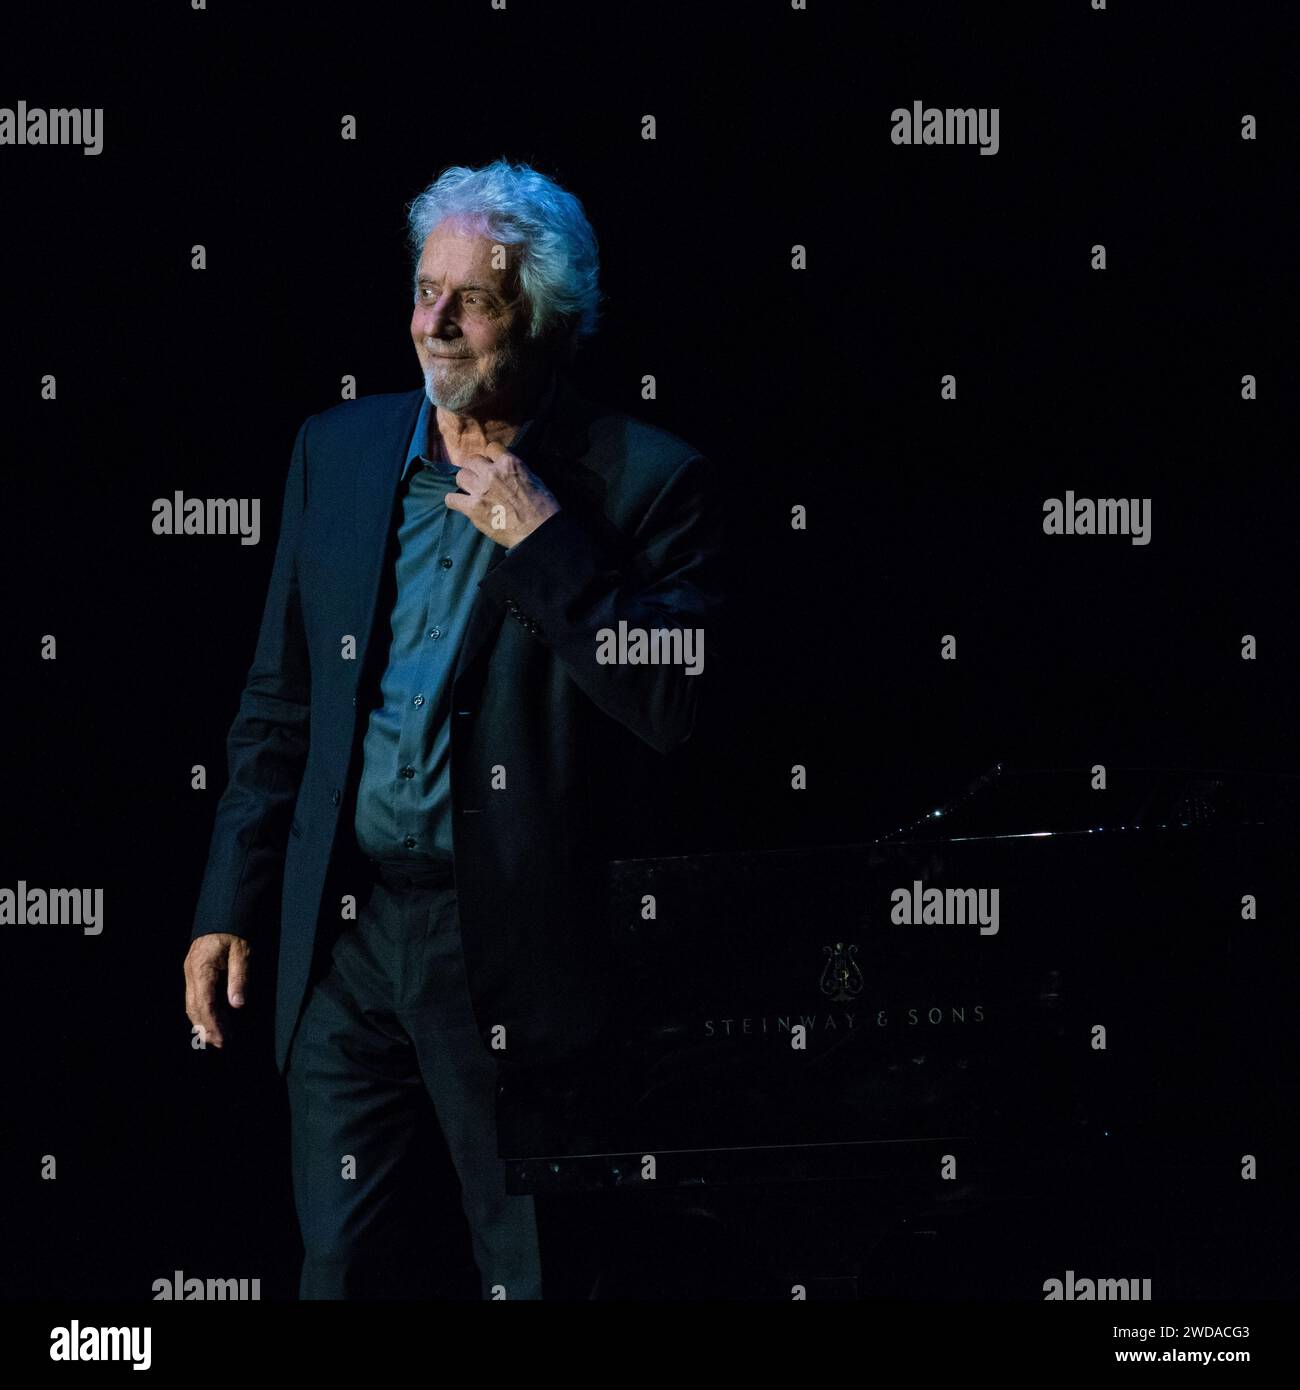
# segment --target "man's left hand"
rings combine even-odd
[[[497,442],[488,442],[482,452],[468,457],[456,475],[456,485],[463,491],[446,493],[444,502],[448,508],[466,515],[477,529],[499,544],[509,547],[516,545],[561,508],[554,496],[524,462]]]

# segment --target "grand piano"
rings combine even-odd
[[[683,1297],[863,1297],[874,1293],[1035,1296],[1059,1263],[1133,1244],[1137,1263],[1160,1264],[1195,1223],[1200,1249],[1219,1249],[1206,1232],[1217,1219],[1225,1250],[1265,1220],[1242,1166],[1251,1154],[1264,1172],[1280,1162],[1295,1085],[1290,996],[1294,972],[1300,777],[1223,771],[1111,768],[1101,790],[1088,769],[1016,770],[997,764],[949,802],[862,845],[619,861],[609,866],[609,921],[624,979],[616,1029],[578,1077],[502,1090],[499,1127],[510,1187],[622,1232],[603,1255],[604,1297]],[[1222,1258],[1164,1269],[1164,1289],[1202,1297],[1230,1276]]]

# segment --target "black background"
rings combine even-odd
[[[204,13],[182,4],[47,7],[9,31],[0,65],[0,105],[105,107],[105,150],[0,147],[0,396],[5,418],[5,831],[0,882],[103,886],[104,935],[12,929],[5,935],[5,1294],[140,1297],[174,1268],[263,1276],[263,1297],[292,1297],[299,1253],[288,1183],[287,1116],[269,1052],[270,961],[255,984],[242,1052],[193,1053],[180,975],[233,717],[264,600],[290,447],[301,419],[336,403],[344,373],[365,393],[416,388],[403,205],[448,165],[530,161],[581,197],[602,245],[605,322],[576,373],[586,394],[676,432],[724,465],[729,479],[734,637],[722,703],[706,736],[674,760],[659,808],[623,807],[627,853],[851,843],[920,813],[999,758],[1018,766],[1176,766],[1295,771],[1295,483],[1294,34],[1283,6],[986,5],[717,4],[379,4],[340,11],[215,3]],[[1043,536],[1042,502],[1065,493],[1152,499],[1153,543]],[[1000,152],[891,145],[890,110],[925,105],[1000,107]],[[151,502],[180,489],[189,496],[262,498],[262,541],[153,535]],[[36,1180],[45,1153],[59,1158],[58,1182]],[[959,660],[939,661],[942,634],[957,635]],[[1241,634],[1258,637],[1259,660],[1240,660]],[[808,766],[808,790],[789,790],[794,763]],[[793,504],[807,505],[808,531],[790,530]],[[1259,400],[1241,400],[1242,374],[1257,376]],[[39,399],[43,374],[58,377],[57,401]],[[189,789],[193,764],[208,768],[208,790]],[[338,138],[343,114],[357,117],[357,141]],[[39,659],[44,634],[58,637],[58,660]],[[790,270],[793,245],[807,246],[808,270]]]

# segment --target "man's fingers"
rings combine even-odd
[[[459,464],[454,480],[456,487],[465,493],[475,496],[480,495],[491,483],[491,461],[479,456],[472,456]],[[446,495],[455,495],[450,492]]]
[[[214,1012],[215,992],[215,979],[205,994],[202,987],[187,989],[187,1014],[192,1024],[200,1029],[200,1039],[205,1043],[220,1048],[224,1041]]]
[[[186,1011],[191,1023],[199,1028],[201,1041],[220,1048],[224,1042],[215,1011],[216,985],[218,972],[215,965],[204,962],[191,967],[187,972]]]
[[[186,1013],[192,1024],[199,1029],[202,1042],[220,1048],[225,1040],[216,1014],[218,978],[226,969],[227,951],[221,947],[213,948],[213,942],[202,938],[204,945],[193,944],[184,966],[186,986]],[[241,953],[241,958],[247,958],[247,949]]]
[[[231,949],[228,960],[227,975],[227,999],[232,1008],[242,1008],[245,1001],[245,991],[249,970],[249,948],[236,944]]]

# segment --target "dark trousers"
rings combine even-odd
[[[497,1062],[479,1037],[470,1005],[451,870],[374,865],[376,882],[355,923],[344,927],[332,948],[330,968],[311,990],[290,1054],[287,1076],[291,1114],[294,1194],[305,1251],[299,1298],[333,1299],[405,1295],[383,1279],[409,1231],[411,1207],[449,1179],[446,1170],[420,1161],[415,1140],[421,1108],[430,1107],[454,1169],[484,1298],[540,1299],[541,1271],[533,1197],[506,1195],[496,1136]],[[446,1229],[417,1255],[437,1268],[464,1239],[464,1223],[457,1232]]]

